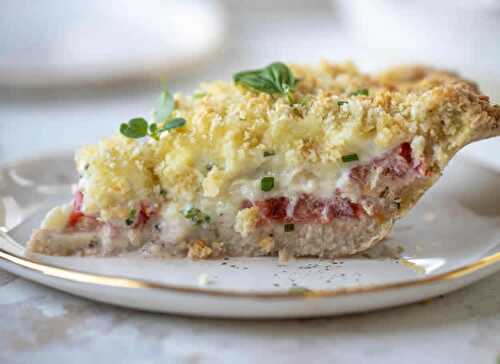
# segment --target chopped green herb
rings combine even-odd
[[[360,160],[359,159],[358,155],[356,153],[352,153],[354,154],[344,155],[342,157],[342,162],[346,163],[356,161]]]
[[[351,96],[360,96],[360,95],[364,96],[368,96],[369,94],[369,93],[368,89],[361,89],[357,90],[355,92],[351,93]]]
[[[207,171],[211,171],[213,169],[214,165],[212,163],[208,163],[206,166],[206,169]]]
[[[88,170],[90,166],[89,163],[86,163],[84,167],[84,170]]]
[[[338,101],[337,104],[339,106],[341,106],[348,103],[347,101]]]
[[[276,94],[286,95],[290,103],[294,102],[291,94],[295,87],[298,81],[295,78],[290,69],[284,64],[280,62],[275,62],[261,69],[239,72],[233,75],[233,79],[236,84],[240,84],[253,89],[273,95]]]
[[[274,156],[275,154],[275,152],[273,151],[264,151],[263,156],[265,157]]]
[[[310,290],[304,287],[290,287],[288,291],[290,294],[303,295],[309,292],[310,292]]]
[[[263,177],[261,180],[261,190],[267,192],[273,189],[274,185],[274,177]]]
[[[159,193],[161,193],[159,194],[163,197],[166,197],[167,195],[167,190],[166,190],[162,188],[161,188]]]
[[[136,213],[137,213],[136,209],[131,209],[129,213],[128,217],[125,221],[127,226],[129,226],[133,224],[135,220]]]
[[[285,232],[289,232],[294,231],[295,227],[295,225],[293,224],[285,224],[284,226],[284,230]]]
[[[197,208],[191,207],[186,211],[184,212],[184,216],[188,219],[189,219],[196,225],[208,224],[210,221],[210,216],[209,216],[201,211],[201,210]]]

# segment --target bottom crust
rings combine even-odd
[[[106,249],[106,244],[96,244],[97,237],[95,233],[82,232],[68,233],[45,230],[37,230],[29,243],[28,250],[32,252],[53,255],[70,255],[74,254],[89,255],[115,255],[136,250],[140,250],[144,256],[159,257],[183,257],[188,256],[195,259],[214,258],[225,256],[277,256],[281,258],[311,256],[327,258],[334,258],[351,255],[370,248],[383,239],[390,231],[393,224],[391,220],[381,224],[377,222],[372,218],[366,216],[356,220],[346,219],[337,219],[328,224],[310,224],[296,225],[293,235],[284,231],[282,225],[274,224],[263,227],[256,233],[244,238],[230,227],[219,228],[216,233],[212,231],[207,231],[203,234],[199,233],[199,239],[176,242],[162,241],[160,237],[155,235],[154,230],[149,229],[145,226],[139,241],[149,241],[144,244],[134,244],[129,240],[122,245],[116,245],[111,249]]]

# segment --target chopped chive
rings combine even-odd
[[[133,224],[135,219],[136,211],[137,213],[136,209],[131,209],[129,213],[128,217],[125,221],[127,226],[129,226]]]
[[[357,96],[361,95],[364,96],[368,96],[369,94],[369,93],[368,89],[364,88],[366,89],[361,89],[357,90],[352,93],[351,92],[351,96]]]
[[[261,190],[266,192],[272,190],[274,186],[274,177],[265,177],[261,179]]]
[[[284,230],[285,232],[289,232],[294,231],[295,227],[295,225],[293,224],[285,224],[284,226]]]
[[[189,219],[196,225],[208,224],[210,221],[210,216],[209,216],[201,211],[201,210],[197,208],[192,207],[185,211],[184,214],[185,218]]]
[[[264,151],[263,156],[265,157],[274,156],[275,154],[275,152],[273,151]]]
[[[341,106],[348,103],[347,101],[338,101],[337,104],[339,106]]]
[[[167,195],[167,190],[166,190],[162,188],[160,190],[160,194],[162,197],[166,197]]]
[[[346,163],[356,161],[360,160],[359,159],[358,155],[355,153],[351,154],[345,155],[342,156],[342,162]]]

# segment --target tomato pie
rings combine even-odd
[[[441,175],[448,162],[462,147],[477,140],[500,135],[500,107],[490,103],[474,84],[451,73],[418,66],[397,67],[376,75],[362,74],[352,63],[338,64],[322,63],[317,66],[287,65],[277,62],[263,68],[235,74],[232,81],[204,83],[192,95],[162,93],[150,121],[140,116],[122,124],[117,134],[76,152],[76,164],[80,178],[74,189],[73,201],[50,211],[39,229],[34,231],[28,246],[29,251],[53,255],[114,255],[135,250],[151,256],[188,256],[194,259],[215,258],[225,256],[335,257],[352,255],[371,247],[386,236],[395,222],[414,206],[422,195]]]

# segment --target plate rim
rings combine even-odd
[[[207,288],[156,282],[138,278],[132,278],[87,272],[46,263],[38,262],[27,257],[12,253],[0,247],[0,261],[26,269],[33,273],[61,279],[75,283],[83,283],[114,288],[139,289],[152,289],[177,293],[186,293],[217,297],[265,299],[294,299],[307,297],[319,297],[324,298],[369,293],[375,293],[397,289],[411,288],[438,282],[453,281],[463,278],[500,262],[500,252],[488,255],[470,263],[446,272],[435,275],[401,281],[352,287],[341,287],[333,289],[307,289],[299,291],[265,292]],[[0,164],[0,172],[18,165],[48,158],[68,157],[74,151],[67,149],[62,149],[38,154],[31,158],[22,158],[9,161]],[[467,163],[476,164],[492,173],[498,174],[497,170],[474,159],[466,156],[461,156]],[[13,238],[8,235],[8,230],[0,225],[0,239],[19,245]]]
[[[301,291],[265,292],[226,290],[228,289],[209,289],[200,287],[162,283],[136,278],[129,278],[103,274],[91,273],[40,262],[12,253],[0,247],[0,260],[21,267],[39,275],[43,275],[61,279],[72,282],[91,284],[105,287],[135,289],[150,289],[180,293],[198,294],[215,297],[266,299],[288,299],[293,298],[316,297],[324,298],[366,293],[375,293],[397,289],[411,288],[438,282],[455,281],[491,266],[500,263],[500,252],[489,255],[473,262],[455,269],[435,275],[430,275],[426,277],[380,284],[372,284],[355,287],[341,287],[334,289],[305,289]],[[11,240],[17,244],[8,234],[0,229],[0,239]]]

